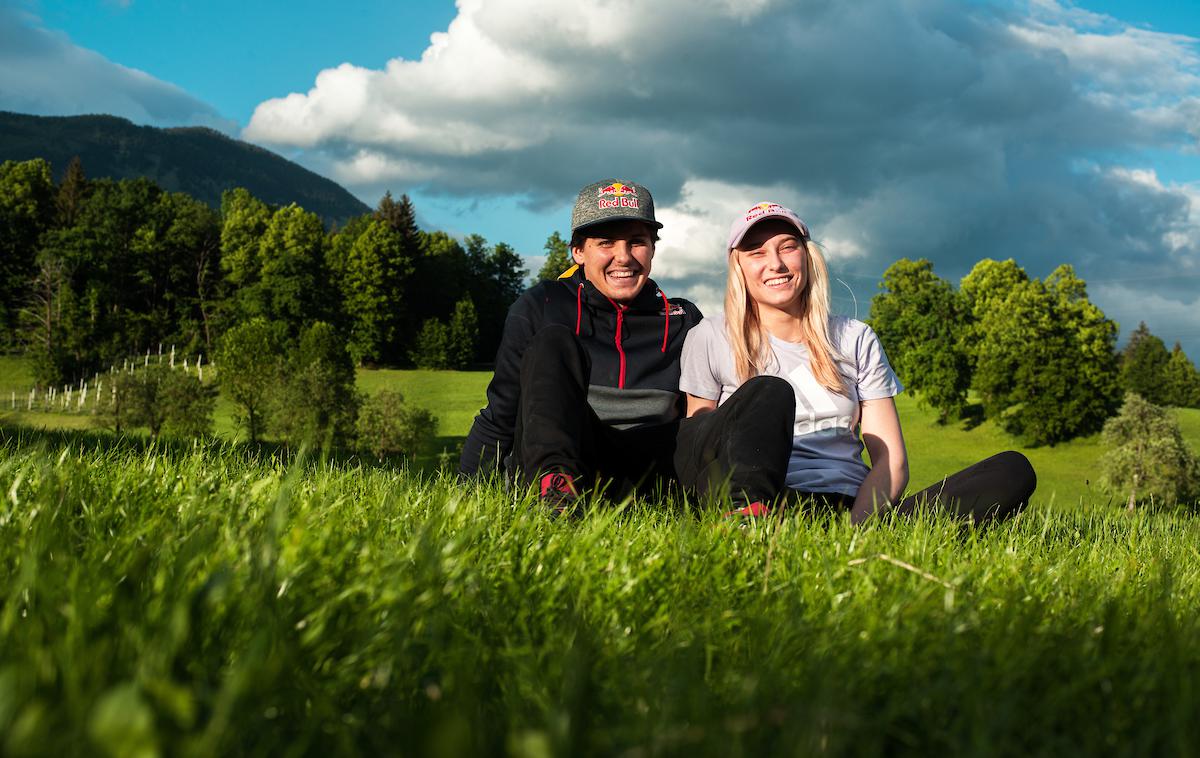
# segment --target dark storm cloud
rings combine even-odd
[[[982,257],[1015,258],[1037,277],[1066,262],[1100,281],[1123,322],[1129,322],[1137,298],[1111,294],[1135,277],[1164,276],[1155,294],[1180,305],[1194,302],[1200,266],[1194,190],[1144,175],[1144,152],[1194,149],[1200,98],[1200,61],[1192,39],[1131,29],[1113,20],[1046,0],[1016,7],[931,0],[781,3],[683,2],[562,4],[539,0],[460,4],[460,15],[420,61],[394,61],[382,72],[345,66],[322,73],[311,92],[261,104],[245,133],[256,140],[303,148],[352,186],[390,186],[467,196],[520,194],[533,203],[561,204],[587,176],[635,177],[654,189],[659,205],[700,220],[663,260],[663,277],[686,290],[720,289],[721,270],[711,271],[712,251],[730,214],[774,191],[776,199],[793,204],[827,242],[831,259],[870,297],[870,279],[900,256],[931,258],[940,274],[956,280]]]

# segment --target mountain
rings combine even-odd
[[[0,111],[0,161],[44,158],[50,163],[56,179],[60,180],[70,160],[78,155],[88,178],[110,177],[115,179],[147,177],[169,191],[184,192],[218,209],[222,191],[241,186],[270,205],[296,204],[321,216],[327,222],[340,223],[371,210],[343,187],[272,152],[203,127],[159,128],[136,125],[126,119],[104,115],[65,117],[43,117]]]

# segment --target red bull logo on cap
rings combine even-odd
[[[625,208],[639,209],[639,200],[637,196],[637,187],[617,182],[598,188],[598,209]]]
[[[787,209],[776,203],[763,202],[756,205],[747,211],[745,218],[746,221],[752,221],[762,216],[766,215],[782,213],[787,213]]]

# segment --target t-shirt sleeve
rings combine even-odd
[[[856,360],[858,371],[857,389],[860,400],[871,400],[897,396],[903,391],[903,386],[893,370],[876,333],[868,326],[864,324],[856,343]]]
[[[680,391],[698,397],[710,400],[720,399],[722,384],[715,370],[716,360],[715,351],[720,349],[711,320],[705,319],[690,330],[686,336],[681,358]]]

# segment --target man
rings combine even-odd
[[[737,499],[748,503],[774,497],[781,487],[790,443],[790,425],[785,429],[788,448],[764,455],[771,462],[765,467],[760,460],[730,460],[720,444],[729,434],[758,435],[762,430],[730,429],[739,404],[729,401],[698,425],[687,421],[686,434],[681,434],[680,356],[686,334],[703,316],[689,300],[668,298],[649,277],[661,224],[655,220],[653,198],[644,186],[607,179],[582,188],[572,211],[570,248],[576,265],[555,281],[541,282],[524,293],[508,311],[494,375],[487,391],[488,404],[476,418],[464,446],[459,472],[469,475],[500,466],[523,482],[537,482],[543,502],[556,514],[574,512],[579,492],[600,485],[613,497],[674,480],[703,493],[719,478],[730,479]],[[771,401],[773,407],[795,402],[790,389],[772,388],[748,398]],[[747,457],[763,459],[762,449],[735,445]]]

